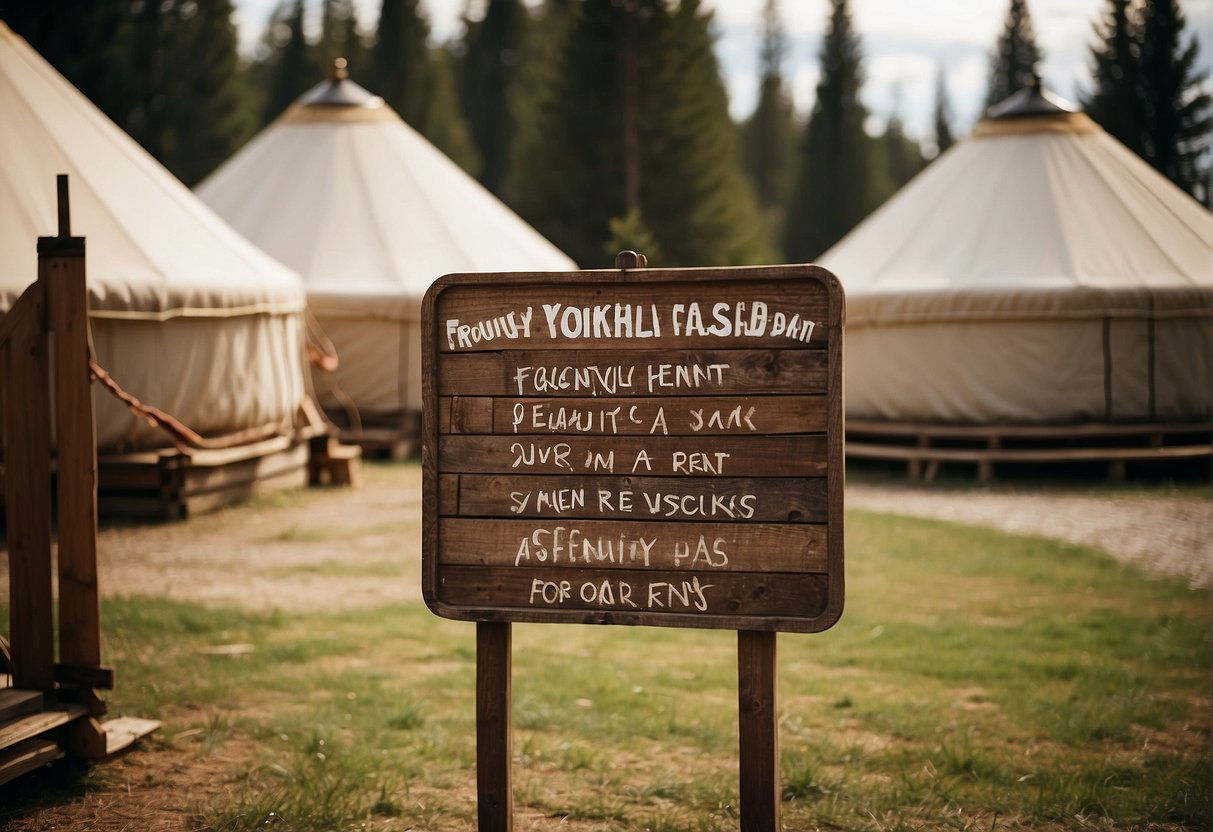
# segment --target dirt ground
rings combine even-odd
[[[421,470],[417,465],[366,465],[364,486],[356,489],[320,489],[274,497],[180,523],[102,528],[99,544],[99,579],[103,594],[161,596],[178,600],[252,608],[345,608],[420,598]],[[1213,588],[1213,498],[1111,491],[1107,495],[1046,493],[1006,488],[951,488],[900,483],[876,484],[851,482],[846,486],[847,507],[935,518],[1095,546],[1146,571],[1183,577],[1194,587]],[[408,580],[384,579],[385,574],[397,574],[402,561],[407,567]],[[7,570],[6,556],[0,552],[0,569]]]
[[[179,600],[263,610],[274,607],[339,609],[420,598],[421,473],[418,465],[370,465],[362,488],[313,490],[276,496],[177,524],[104,527],[100,536],[99,577],[103,595],[161,595]],[[1143,496],[1113,491],[1104,496],[895,484],[847,483],[847,507],[937,518],[1097,546],[1145,571],[1184,576],[1193,587],[1213,587],[1213,499],[1190,496]],[[194,827],[182,793],[214,793],[247,758],[248,750],[236,742],[205,756],[184,755],[154,738],[142,741],[135,750],[102,766],[103,788],[72,797],[0,825],[4,832],[58,829],[79,832],[186,832]],[[16,787],[38,789],[37,775],[29,775],[0,789],[0,801]],[[0,570],[7,571],[7,556],[0,551]],[[401,563],[407,564],[407,579],[398,578]]]

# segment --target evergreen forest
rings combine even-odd
[[[697,0],[489,0],[467,3],[457,35],[446,43],[435,40],[425,0],[379,0],[376,19],[360,19],[354,0],[279,0],[247,55],[239,51],[233,0],[3,0],[0,16],[102,110],[187,185],[194,186],[309,89],[326,78],[334,57],[346,57],[352,79],[387,102],[404,119],[585,268],[608,266],[622,247],[644,251],[653,265],[678,266],[805,262],[819,256],[968,130],[953,122],[945,65],[938,66],[932,136],[907,136],[899,111],[871,114],[863,104],[864,46],[849,0],[830,0],[816,59],[821,63],[814,99],[805,113],[795,111],[785,70],[788,46],[777,0],[762,3],[757,105],[742,123],[734,123],[715,46],[714,15]],[[1091,86],[1081,104],[1111,133],[1189,193],[1208,204],[1213,113],[1210,82],[1197,74],[1197,48],[1177,0],[1108,0],[1090,36]],[[996,103],[1030,82],[1043,57],[1028,0],[1009,0],[1002,32],[991,46],[987,104]]]

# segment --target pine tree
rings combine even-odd
[[[364,85],[383,98],[402,118],[466,170],[475,171],[479,161],[466,124],[458,108],[451,68],[445,50],[437,50],[432,55],[428,45],[430,27],[419,0],[382,0],[375,41],[371,51],[369,71]]]
[[[925,162],[918,144],[906,135],[900,112],[900,90],[894,92],[894,102],[892,111],[887,119],[885,131],[881,138],[883,147],[884,167],[887,177],[884,194],[878,191],[878,200],[882,202],[902,187],[925,166]]]
[[[560,83],[559,73],[563,71],[563,52],[572,21],[580,12],[580,0],[543,0],[535,10],[530,25],[531,33],[518,70],[518,79],[511,92],[511,107],[515,115],[517,131],[512,142],[506,171],[498,193],[514,210],[525,215],[532,188],[530,172],[523,173],[534,158],[535,150],[547,141],[542,132],[547,129],[545,114],[551,103],[547,100]]]
[[[1147,161],[1185,191],[1209,199],[1207,188],[1209,171],[1200,168],[1202,154],[1207,151],[1213,126],[1213,105],[1208,86],[1197,73],[1198,46],[1194,37],[1183,43],[1185,19],[1177,0],[1146,0],[1142,22],[1141,43],[1141,83],[1144,123],[1143,154]]]
[[[481,183],[498,194],[501,190],[508,170],[517,129],[513,93],[529,43],[530,16],[521,0],[497,0],[489,4],[481,20],[464,19],[466,29],[457,71],[460,100],[471,134],[483,163],[480,174]]]
[[[945,69],[941,63],[937,77],[935,95],[934,122],[934,140],[938,155],[942,154],[952,146],[956,141],[951,124],[952,113],[947,86]]]
[[[429,57],[428,73],[429,83],[423,103],[423,110],[418,129],[439,149],[473,177],[480,173],[481,159],[470,130],[459,104],[452,54],[445,48],[439,48],[432,51]]]
[[[128,0],[5,0],[0,6],[0,16],[6,23],[86,97],[118,124],[124,124],[129,109],[141,93],[141,84],[131,71],[131,57],[134,34],[134,17],[144,5],[155,6],[148,0],[133,3]]]
[[[739,168],[725,92],[712,48],[709,17],[695,0],[686,0],[675,10],[661,0],[584,0],[573,13],[554,68],[547,76],[534,117],[535,129],[528,131],[507,188],[521,214],[584,267],[610,265],[608,243],[622,239],[654,240],[660,251],[650,258],[650,264],[687,265],[753,262],[765,256],[758,210]]]
[[[249,92],[239,64],[231,0],[142,0],[131,2],[100,0],[90,3],[53,3],[38,10],[27,4],[9,4],[5,12],[19,33],[28,34],[31,45],[40,52],[114,121],[187,185],[194,184],[237,149],[255,128]]]
[[[411,125],[420,130],[426,92],[429,57],[427,43],[430,31],[428,22],[422,15],[418,0],[382,0],[366,84]]]
[[[309,46],[305,37],[304,27],[305,5],[304,0],[283,0],[276,9],[269,25],[272,49],[266,59],[267,86],[261,120],[265,124],[277,117],[304,92],[324,77],[321,68],[313,64]]]
[[[232,0],[192,0],[175,4],[171,12],[165,12],[169,31],[165,40],[162,86],[166,103],[160,128],[163,138],[161,161],[188,186],[196,184],[238,149],[254,130],[254,118],[249,95],[240,68],[237,47],[237,33],[232,21]]]
[[[1010,0],[1010,5],[1005,19],[1003,32],[991,57],[986,107],[995,105],[1019,90],[1031,85],[1034,72],[1043,59],[1043,54],[1036,42],[1036,36],[1027,0]]]
[[[789,200],[784,241],[785,254],[789,262],[806,262],[816,258],[843,236],[878,204],[873,169],[873,144],[862,128],[868,113],[859,98],[862,76],[860,42],[853,26],[847,0],[831,0],[831,13],[820,54],[821,72],[814,106],[800,144],[798,157],[799,169]]]
[[[784,80],[782,66],[785,50],[785,33],[779,16],[777,0],[766,0],[763,12],[764,29],[761,56],[762,73],[758,101],[754,112],[740,130],[742,158],[758,199],[766,214],[768,225],[774,239],[781,239],[784,206],[788,189],[789,172],[791,167],[795,119],[792,102]]]
[[[1144,155],[1144,118],[1141,82],[1141,54],[1140,29],[1132,0],[1108,0],[1102,21],[1094,27],[1098,40],[1091,51],[1091,72],[1094,85],[1091,95],[1082,101],[1085,111],[1111,134],[1139,155]]]
[[[746,264],[765,261],[771,257],[757,200],[738,163],[735,132],[728,110],[728,99],[714,50],[710,14],[702,9],[700,0],[683,0],[662,28],[659,85],[649,110],[655,128],[642,150],[642,212],[658,241],[664,262],[686,266]]]
[[[511,203],[532,224],[583,267],[607,266],[613,262],[602,248],[611,237],[610,220],[636,212],[629,218],[633,233],[648,233],[639,206],[639,131],[646,122],[639,110],[640,81],[654,76],[657,53],[652,24],[640,26],[642,8],[649,21],[666,14],[660,0],[627,0],[627,7],[604,0],[584,0],[571,9],[553,66],[539,78],[544,85],[537,91],[530,129],[520,137],[523,142],[507,183]]]
[[[338,57],[346,58],[349,66],[357,71],[363,68],[362,44],[358,28],[357,11],[353,0],[323,0],[321,8],[321,32],[319,41],[315,45],[317,56],[316,65],[323,68],[330,68],[332,60]]]

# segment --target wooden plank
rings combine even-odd
[[[701,574],[701,580],[712,580],[718,572],[781,572],[824,573],[826,569],[827,533],[823,525],[640,522],[634,521],[559,521],[456,519],[439,520],[440,565],[474,565],[490,567],[553,567],[560,571],[575,570],[652,569]]]
[[[181,504],[183,515],[187,517],[205,513],[227,505],[245,501],[256,495],[272,493],[281,490],[306,487],[308,479],[307,465],[303,465],[251,481],[233,484],[221,489],[215,489],[193,494],[182,495]]]
[[[53,373],[58,474],[58,536],[59,656],[64,665],[100,665],[101,645],[97,558],[97,480],[96,435],[89,363],[88,298],[85,279],[84,238],[40,238],[39,243],[39,281],[46,285],[49,330],[55,346]]]
[[[1125,448],[1119,447],[986,449],[982,448],[965,449],[932,447],[924,448],[870,443],[848,442],[846,448],[848,455],[859,458],[906,460],[933,460],[947,462],[979,463],[984,461],[1003,462],[1053,462],[1082,461],[1192,459],[1213,455],[1213,445],[1199,445]]]
[[[623,343],[643,341],[647,347],[716,348],[777,348],[806,343],[825,346],[828,328],[814,326],[828,314],[824,293],[814,280],[794,281],[752,279],[742,283],[726,281],[665,281],[654,271],[644,283],[643,298],[604,302],[602,285],[586,282],[536,286],[500,285],[491,293],[472,286],[443,286],[436,298],[436,315],[441,327],[438,350],[448,352],[546,347],[558,340],[565,349],[611,349]]]
[[[446,354],[437,357],[438,395],[616,397],[649,396],[664,392],[725,395],[799,393],[825,393],[827,382],[827,356],[823,350],[801,348],[770,350],[655,350],[651,349],[506,351],[490,353]]]
[[[32,691],[13,688],[2,688],[0,692],[0,723],[8,722],[21,716],[39,711],[43,708],[44,697],[42,691]]]
[[[68,665],[61,663],[57,663],[54,668],[54,678],[57,684],[86,688],[96,688],[110,690],[114,689],[115,673],[114,668],[96,665]]]
[[[120,717],[103,722],[100,726],[105,735],[106,743],[105,756],[110,757],[129,747],[138,740],[150,734],[161,727],[161,721],[132,717]]]
[[[439,400],[440,430],[445,433],[525,435],[568,434],[591,435],[662,435],[693,436],[704,435],[797,434],[825,431],[827,402],[822,395],[809,396],[681,397],[650,397],[630,399],[626,401],[578,398],[448,397]]]
[[[256,443],[264,448],[264,453],[240,457],[225,455],[220,462],[210,461],[215,458],[207,455],[195,457],[182,467],[183,477],[182,489],[185,496],[189,497],[210,492],[226,490],[274,477],[301,467],[306,467],[310,450],[306,441],[291,445],[288,437],[282,437],[286,443]]]
[[[743,832],[779,832],[781,824],[778,730],[776,632],[738,631],[738,680],[740,771],[740,827]]]
[[[510,624],[498,622],[477,622],[477,672],[476,677],[478,824],[478,832],[510,832],[513,828],[512,774],[511,765],[512,634]]]
[[[594,519],[654,519],[751,522],[826,523],[826,478],[763,477],[671,478],[628,476],[512,475],[440,474],[439,513],[444,516]]]
[[[198,468],[216,468],[244,461],[261,458],[281,451],[285,451],[298,444],[293,437],[285,435],[276,435],[266,439],[229,448],[192,450],[188,455],[191,466]]]
[[[576,437],[542,438],[502,436],[450,435],[438,437],[439,473],[627,474],[696,477],[741,476],[823,476],[826,472],[827,440],[822,435],[784,436],[709,437],[694,441],[680,437]]]
[[[580,623],[667,623],[671,626],[735,629],[738,621],[755,624],[754,629],[783,629],[804,632],[822,628],[812,623],[826,608],[828,581],[827,576],[773,573],[715,573],[707,576],[678,571],[589,569],[577,571],[576,577],[553,568],[448,566],[443,569],[437,601],[444,605],[443,614],[455,618],[474,619],[495,610],[509,611],[511,620],[535,622],[575,620]]]
[[[1169,434],[1213,433],[1213,422],[1174,423],[1089,423],[1038,425],[993,424],[985,425],[942,424],[914,422],[888,422],[869,420],[847,419],[847,433],[856,435],[927,436],[938,438],[964,438],[984,440],[991,436],[1007,438],[1045,438],[1064,439],[1094,437],[1133,436],[1150,436],[1158,433]]]
[[[45,329],[45,294],[42,280],[25,291],[29,300],[20,319],[13,326],[3,350],[5,405],[3,410],[6,475],[6,520],[9,560],[12,673],[16,687],[46,691],[52,688],[54,655],[51,547],[50,438],[49,353]]]
[[[4,315],[0,316],[0,345],[4,345],[10,341],[16,328],[21,320],[26,316],[32,314],[36,316],[44,314],[40,311],[30,311],[40,304],[44,295],[44,290],[40,288],[34,289],[37,284],[33,284],[24,291],[12,304]]]
[[[16,744],[4,751],[0,756],[0,784],[6,783],[22,775],[36,770],[63,757],[64,753],[57,742],[44,738],[32,738]]]
[[[68,704],[70,705],[58,705],[46,710],[16,720],[0,727],[0,749],[10,747],[22,741],[39,735],[77,719],[87,716],[87,709],[80,705]]]

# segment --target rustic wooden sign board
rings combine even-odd
[[[477,746],[478,824],[482,832],[511,831],[511,622],[593,623],[737,629],[742,832],[780,829],[775,633],[821,631],[837,621],[843,606],[843,525],[842,292],[836,277],[813,265],[777,267],[447,275],[430,287],[423,304],[423,595],[437,615],[477,622]],[[643,260],[625,251],[616,264]]]
[[[838,282],[829,272],[814,266],[448,275],[435,283],[424,300],[423,329],[425,523],[422,590],[431,610],[444,617],[481,621],[599,623],[806,632],[824,630],[839,617],[843,602],[841,337],[843,301]]]

